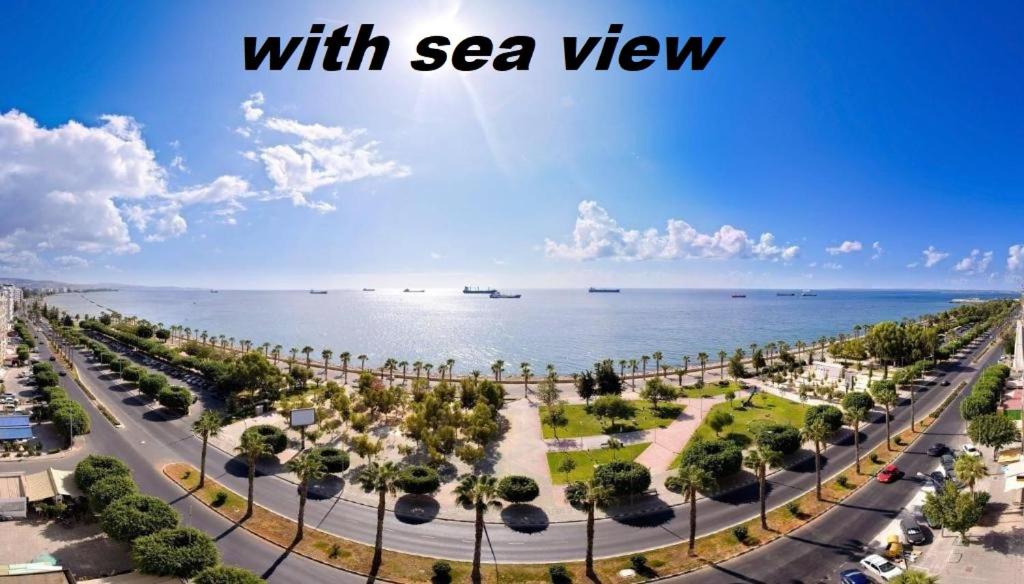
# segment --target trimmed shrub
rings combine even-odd
[[[75,479],[77,484],[82,491],[88,494],[92,485],[102,479],[112,475],[131,476],[131,472],[127,465],[115,457],[103,455],[89,455],[77,464],[75,471]]]
[[[133,561],[141,573],[163,576],[173,576],[183,578],[190,578],[207,568],[215,566],[219,560],[219,555],[214,541],[203,532],[193,528],[174,528],[160,531],[150,535],[139,537],[133,542],[132,551]]]
[[[91,432],[91,423],[87,413],[81,405],[67,398],[65,394],[59,398],[50,400],[50,417],[55,429],[68,439],[73,435],[83,435]]]
[[[121,541],[129,542],[139,537],[146,536],[162,530],[177,527],[179,519],[178,514],[165,502],[155,497],[141,494],[134,494],[120,498],[109,505],[102,517],[101,525],[105,533],[112,538]]]
[[[283,430],[275,426],[263,424],[251,427],[245,430],[243,434],[254,434],[260,437],[274,455],[279,454],[286,449],[288,442],[287,437]]]
[[[315,449],[320,455],[326,470],[330,473],[338,473],[346,471],[350,466],[350,457],[347,452],[333,447],[319,447]]]
[[[138,487],[129,475],[112,474],[96,481],[92,486],[88,495],[89,505],[94,513],[101,514],[110,505],[121,498],[138,493]]]
[[[587,486],[584,482],[576,481],[566,486],[565,491],[566,500],[574,507],[580,507],[583,503],[583,498],[586,496]]]
[[[141,379],[145,372],[139,367],[132,365],[130,365],[121,372],[121,376],[125,381],[132,382],[137,382]]]
[[[192,393],[188,389],[178,386],[164,387],[157,395],[157,400],[160,405],[168,409],[178,412],[187,413],[193,402],[194,398]]]
[[[196,577],[191,580],[192,584],[261,584],[265,581],[255,574],[247,570],[238,567],[228,566],[215,566],[203,570]]]
[[[742,544],[746,542],[749,534],[748,526],[744,525],[737,525],[732,528],[731,533],[735,537],[736,541]]]
[[[539,487],[536,481],[531,477],[519,475],[510,475],[501,479],[498,485],[499,496],[510,503],[525,503],[536,499],[539,495]]]
[[[639,574],[643,574],[648,568],[648,560],[646,556],[642,554],[635,554],[630,557],[630,564],[634,571],[635,571]]]
[[[650,485],[651,477],[649,469],[638,463],[631,461],[615,461],[598,466],[594,473],[594,481],[609,489],[613,496],[621,496],[637,494],[647,490]]]
[[[822,421],[829,430],[834,433],[842,427],[843,423],[843,414],[841,410],[835,406],[831,405],[812,405],[805,411],[804,422],[804,426],[809,426],[816,421]]]
[[[160,374],[144,374],[138,382],[139,390],[144,394],[150,397],[156,397],[168,384],[166,377]]]
[[[405,467],[400,473],[398,484],[402,491],[412,494],[422,495],[434,492],[440,487],[440,480],[437,472],[432,467],[417,465]]]
[[[708,472],[716,481],[738,473],[742,466],[742,450],[734,443],[727,440],[707,440],[692,443],[683,451],[680,466],[696,466]]]
[[[560,564],[550,565],[548,569],[548,573],[552,584],[568,584],[572,582],[572,579],[569,571],[564,565]]]
[[[433,563],[432,568],[432,582],[439,584],[443,584],[451,581],[451,575],[452,569],[450,563],[442,560],[438,560]]]
[[[801,444],[800,432],[796,427],[786,424],[766,424],[757,432],[756,439],[757,444],[776,451],[780,452],[784,455],[792,454],[800,448]]]

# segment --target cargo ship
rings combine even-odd
[[[405,293],[425,293],[425,289],[413,289],[407,288],[402,291]]]
[[[590,287],[588,290],[589,293],[620,293],[620,289],[616,288],[604,288]]]
[[[329,292],[326,290],[318,290],[310,289],[308,294],[325,295]]]
[[[489,294],[489,298],[496,299],[516,299],[521,298],[521,294],[503,294],[497,291],[494,291]]]
[[[490,288],[482,289],[484,288],[465,286],[463,290],[463,294],[485,294],[489,295],[498,291],[494,288]]]

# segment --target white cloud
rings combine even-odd
[[[822,269],[837,270],[843,270],[843,265],[833,262],[826,262],[822,264]]]
[[[264,104],[262,94],[257,93],[241,105],[249,122],[261,121],[261,127],[287,136],[285,141],[278,140],[241,153],[245,159],[262,161],[267,176],[273,185],[273,191],[266,198],[288,198],[297,206],[305,206],[320,212],[334,211],[336,206],[325,201],[309,199],[317,189],[336,186],[374,177],[402,178],[411,174],[408,167],[392,160],[386,160],[380,155],[377,142],[362,139],[367,130],[306,123],[291,119],[276,117],[263,118],[263,109],[254,117],[248,115],[253,107]],[[248,139],[255,133],[251,128],[239,128],[238,132]]]
[[[986,272],[993,258],[993,251],[988,251],[983,253],[978,249],[973,249],[969,255],[961,260],[955,265],[954,270],[959,272],[963,272],[969,275],[973,274]]]
[[[861,251],[863,247],[861,241],[852,240],[854,241],[847,240],[842,242],[839,246],[825,248],[828,254],[833,255],[844,254]]]
[[[263,93],[258,91],[249,96],[249,99],[242,102],[241,106],[245,120],[249,122],[255,122],[261,119],[265,111],[261,107],[265,101]]]
[[[180,155],[176,155],[170,163],[171,167],[178,170],[182,172],[188,172],[188,168],[186,166],[184,162],[184,158]]]
[[[430,252],[429,257],[433,260],[438,260],[443,258],[444,256],[441,254],[437,252]]]
[[[1016,272],[1024,268],[1024,244],[1016,244],[1008,247],[1007,270],[1010,272]]]
[[[64,255],[53,258],[53,262],[57,265],[69,269],[79,269],[88,267],[91,264],[85,259],[77,256],[69,255]]]
[[[931,244],[927,249],[922,251],[924,258],[924,268],[930,268],[945,259],[950,255],[949,253],[936,250]]]
[[[910,269],[914,269],[918,267],[920,265],[919,262],[911,262],[906,265],[906,267]]]
[[[571,243],[559,243],[549,239],[545,239],[544,252],[548,257],[581,261],[605,258],[627,260],[704,258],[716,259],[751,258],[790,261],[799,254],[799,246],[778,246],[772,233],[763,233],[758,240],[751,240],[745,231],[726,224],[711,234],[701,233],[684,221],[676,219],[668,219],[664,235],[654,228],[641,231],[622,228],[596,201],[580,201]]]
[[[873,254],[870,259],[875,260],[879,258],[883,255],[884,251],[882,247],[878,241],[874,241],[872,245]]]

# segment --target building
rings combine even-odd
[[[28,502],[25,493],[23,478],[22,473],[4,473],[0,475],[0,515],[4,515],[16,518],[24,518],[27,516]]]
[[[8,335],[13,325],[14,311],[15,304],[21,301],[23,297],[23,293],[20,288],[9,285],[0,285],[0,367],[2,367],[2,362],[8,358],[8,350],[14,351],[14,347],[9,347],[10,340]]]
[[[0,565],[0,584],[76,584],[76,580],[71,572],[63,567],[45,562]]]
[[[5,442],[18,442],[26,440],[31,440],[33,436],[31,425],[30,416],[26,414],[14,414],[12,415],[0,415],[0,443]]]
[[[1022,312],[1015,325],[1015,341],[1013,358],[1011,364],[1011,370],[1019,376],[1024,376],[1024,295],[1022,295],[1021,303],[1022,305]]]
[[[76,499],[83,496],[74,479],[74,472],[50,468],[32,474],[16,473],[0,473],[0,514],[11,516],[17,518],[26,518],[29,504],[44,502],[61,502],[67,499]]]

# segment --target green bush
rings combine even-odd
[[[696,466],[708,472],[716,481],[738,473],[742,466],[742,450],[734,443],[727,440],[705,440],[691,443],[683,452],[680,466]]]
[[[203,570],[191,580],[192,584],[260,584],[265,581],[255,574],[247,570],[241,568],[230,566],[217,566],[207,568]]]
[[[150,397],[156,397],[168,384],[166,377],[159,374],[144,374],[139,381],[139,390],[144,394]]]
[[[141,379],[145,372],[138,366],[130,365],[123,370],[121,374],[122,379],[129,382],[137,382]]]
[[[253,426],[245,430],[243,434],[254,434],[260,437],[274,455],[279,454],[286,449],[288,442],[287,437],[283,430],[275,426],[265,424]]]
[[[798,450],[801,446],[800,432],[796,427],[786,424],[774,424],[764,424],[756,434],[756,443],[764,447],[780,452],[784,455],[792,454]]]
[[[138,487],[129,475],[113,474],[100,479],[93,484],[88,495],[89,505],[94,513],[101,514],[110,505],[121,498],[138,493]]]
[[[346,471],[350,466],[350,457],[348,452],[332,447],[319,447],[316,449],[320,456],[328,473],[340,473]]]
[[[176,386],[166,387],[160,390],[157,396],[157,400],[160,405],[175,412],[187,413],[193,402],[194,398],[192,392],[183,387]]]
[[[631,461],[614,461],[598,466],[594,473],[594,481],[610,490],[613,496],[621,496],[638,494],[648,489],[651,481],[651,477],[649,469],[638,463]]]
[[[648,568],[648,560],[646,556],[642,554],[635,554],[630,557],[630,564],[634,571],[639,574],[643,574]]]
[[[404,468],[400,473],[398,483],[399,488],[406,493],[422,495],[434,492],[440,487],[440,480],[437,472],[433,469],[427,466],[413,465]]]
[[[791,516],[795,517],[799,517],[801,512],[800,506],[798,502],[794,500],[786,503],[785,507],[788,513],[789,512]]]
[[[846,475],[840,475],[836,478],[836,482],[840,487],[845,488],[849,487],[849,480]]]
[[[203,532],[193,528],[172,528],[137,538],[132,544],[132,556],[134,563],[140,572],[160,576],[173,576],[183,578],[191,578],[206,569],[215,566],[219,560],[219,555],[214,541]]]
[[[91,423],[87,413],[81,405],[65,397],[58,399],[52,399],[50,405],[50,417],[55,429],[68,439],[73,435],[83,435],[91,432]]]
[[[227,501],[229,496],[227,492],[223,490],[218,490],[215,495],[211,505],[214,507],[219,507],[224,505]]]
[[[433,563],[432,568],[432,582],[439,584],[443,584],[451,581],[451,575],[452,569],[450,563],[442,560],[438,560]]]
[[[741,544],[746,542],[749,534],[748,526],[744,525],[735,525],[731,530],[732,535],[733,535],[737,542],[741,543]]]
[[[519,475],[510,475],[501,479],[498,485],[498,490],[501,498],[511,503],[523,503],[531,501],[535,499],[539,496],[539,487],[536,481],[531,477]]]
[[[153,496],[138,494],[126,496],[115,501],[109,505],[102,517],[101,525],[104,532],[112,538],[119,541],[130,542],[140,537],[150,535],[159,531],[176,527],[179,520],[177,513],[167,503]]]
[[[877,453],[873,452],[869,455],[869,459],[873,464],[877,464],[880,462],[880,458]]]
[[[103,455],[89,455],[76,465],[75,478],[77,484],[82,491],[88,494],[92,485],[102,479],[112,475],[131,476],[131,472],[127,465],[115,457]]]
[[[580,507],[583,503],[583,498],[586,496],[587,486],[584,482],[576,481],[567,485],[565,489],[565,496],[567,501],[574,507]]]
[[[548,569],[549,576],[552,584],[568,584],[572,581],[571,574],[565,566],[561,564],[550,565]]]

